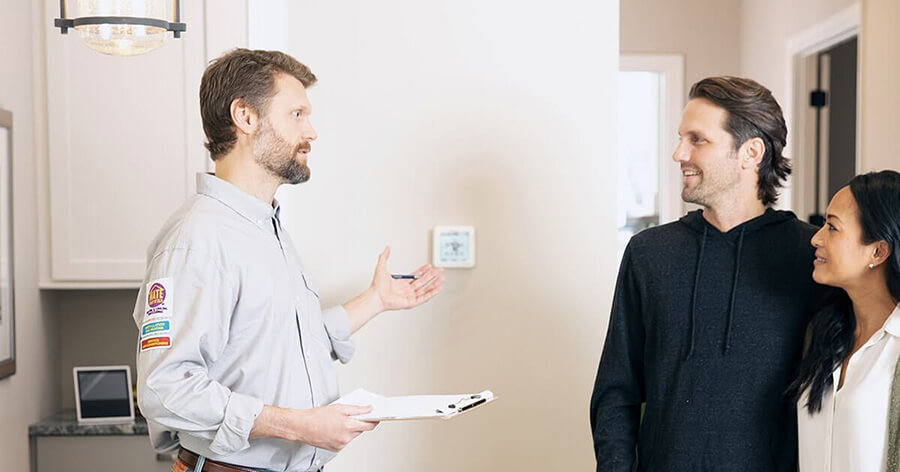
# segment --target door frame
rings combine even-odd
[[[682,180],[680,168],[667,158],[677,145],[677,130],[684,102],[684,56],[680,54],[654,54],[620,53],[619,71],[657,72],[664,75],[663,95],[660,101],[664,121],[661,125],[659,131],[660,157],[658,165],[659,173],[658,191],[659,207],[659,225],[676,220],[683,215],[684,207],[681,197]]]
[[[785,154],[792,157],[793,171],[789,187],[785,193],[790,192],[789,200],[791,207],[801,219],[805,219],[815,209],[815,173],[810,171],[815,168],[814,143],[810,142],[808,128],[816,124],[810,122],[807,86],[807,82],[816,71],[811,69],[809,58],[855,36],[859,37],[861,21],[861,5],[857,2],[788,39],[785,58],[786,83],[785,118],[790,130]],[[861,123],[860,116],[862,83],[860,79],[861,68],[858,63],[857,68],[856,151],[855,172],[860,173]],[[827,188],[827,167],[819,176],[820,189]]]

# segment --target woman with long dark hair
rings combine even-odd
[[[816,282],[833,287],[830,302],[811,320],[809,343],[797,377],[788,391],[798,402],[799,462],[801,472],[870,472],[900,470],[898,460],[897,417],[891,422],[889,417],[900,415],[900,364],[900,240],[900,172],[882,171],[857,176],[834,196],[827,209],[825,226],[810,240],[816,249],[813,276]]]

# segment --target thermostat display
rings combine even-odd
[[[433,265],[437,267],[460,268],[469,268],[475,265],[475,234],[474,227],[436,226],[433,233]]]

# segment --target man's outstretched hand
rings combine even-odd
[[[381,311],[409,309],[421,305],[435,296],[442,290],[443,278],[443,268],[433,268],[430,264],[425,264],[411,273],[418,278],[414,280],[408,279],[393,279],[387,266],[390,255],[390,247],[387,247],[379,256],[374,275],[372,285],[381,302]]]
[[[355,332],[378,314],[385,311],[409,309],[420,305],[430,300],[443,289],[443,268],[434,268],[429,264],[423,265],[412,273],[417,279],[393,279],[388,268],[388,263],[391,248],[387,247],[379,256],[372,283],[366,291],[343,305],[348,314],[352,332]]]

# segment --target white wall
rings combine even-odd
[[[740,43],[741,25],[740,16],[741,0],[622,0],[621,4],[620,21],[620,49],[622,53],[647,53],[651,54],[672,53],[682,54],[685,58],[685,73],[684,84],[686,97],[691,85],[705,77],[719,75],[737,75],[740,71]]]
[[[474,225],[478,235],[477,267],[447,272],[446,291],[430,305],[411,312],[385,314],[357,335],[358,357],[338,371],[344,392],[360,386],[386,394],[473,392],[489,387],[500,399],[492,405],[448,422],[386,423],[355,442],[335,460],[329,471],[592,470],[594,463],[587,408],[608,319],[615,272],[616,95],[618,60],[618,2],[563,0],[552,5],[512,1],[357,1],[252,2],[250,46],[282,49],[307,63],[321,80],[310,92],[318,138],[311,155],[312,181],[280,193],[289,227],[328,305],[342,302],[368,285],[377,254],[386,243],[393,246],[392,268],[399,272],[416,267],[429,258],[429,229],[438,224]]]
[[[0,75],[0,107],[13,111],[14,127],[14,161],[13,165],[14,195],[15,292],[17,373],[0,381],[0,466],[5,471],[28,471],[28,425],[57,411],[59,397],[58,366],[58,333],[53,300],[42,295],[37,288],[37,229],[38,207],[36,203],[36,163],[47,155],[43,141],[44,125],[35,123],[35,89],[44,85],[32,78],[42,76],[40,69],[43,63],[41,29],[36,27],[38,21],[51,21],[43,14],[41,3],[12,0],[0,0],[0,59],[3,71]]]
[[[860,45],[861,90],[862,94],[861,113],[862,130],[860,155],[862,171],[867,171],[888,169],[900,170],[900,153],[897,149],[897,137],[900,130],[896,117],[900,104],[900,91],[897,86],[900,73],[900,34],[896,26],[900,21],[900,3],[896,0],[865,0],[862,5],[862,19]]]

